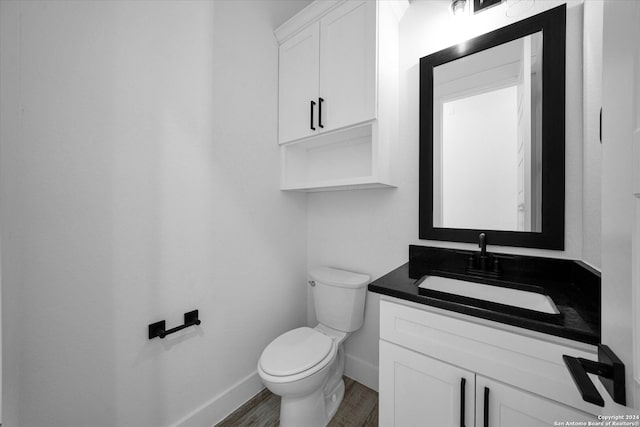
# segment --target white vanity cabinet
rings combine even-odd
[[[546,340],[543,336],[525,335],[507,329],[501,329],[481,320],[476,322],[463,315],[458,315],[434,308],[424,309],[418,305],[389,297],[383,297],[380,308],[379,425],[387,427],[396,426],[444,426],[509,427],[550,426],[556,422],[596,420],[601,408],[583,401],[576,389],[562,359],[563,354],[595,360],[594,351],[588,345],[572,344],[566,340]]]
[[[464,426],[474,426],[474,390],[475,374],[471,372],[437,360],[424,355],[381,340],[380,344],[379,413],[379,426],[461,426],[460,419],[464,417]]]
[[[390,144],[397,139],[398,77],[398,21],[408,5],[408,0],[317,0],[274,31],[279,44],[279,68],[278,139],[281,149],[281,188],[287,190],[315,191],[352,188],[389,186],[389,164]]]
[[[565,423],[569,421],[583,422],[596,421],[596,417],[555,401],[539,396],[482,376],[476,375],[476,408],[475,425],[479,427],[483,426],[508,427],[518,426],[527,427],[547,427],[552,426],[556,423]]]

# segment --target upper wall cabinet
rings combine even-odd
[[[342,4],[280,45],[279,72],[279,142],[284,143],[375,118],[376,70],[375,66],[376,38],[375,24],[376,16],[376,3],[369,1],[355,1]]]
[[[281,45],[279,51],[279,142],[281,143],[310,136],[316,133],[319,127],[317,123],[314,108],[318,108],[317,104],[319,96],[319,50],[320,44],[319,23],[317,22],[304,29]]]
[[[324,99],[326,115],[325,130],[331,130],[376,118],[376,3],[369,1],[352,1],[345,3],[335,10],[327,14],[320,22],[320,96]]]
[[[397,22],[408,5],[407,1],[375,1],[367,0],[331,1],[323,0],[314,2],[274,31],[279,43],[279,142],[281,146],[282,189],[312,191],[389,186],[389,144],[397,137],[398,55]]]

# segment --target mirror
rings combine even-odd
[[[565,30],[566,4],[543,13],[422,58],[420,62],[420,239],[476,242],[480,233],[484,231],[490,244],[564,250],[564,126]]]
[[[541,65],[542,33],[538,32],[433,68],[433,124],[434,130],[433,223],[436,228],[484,229],[541,232],[541,118],[542,86]],[[473,180],[458,178],[472,176]]]

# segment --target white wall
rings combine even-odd
[[[471,249],[476,250],[478,245],[418,240],[418,150],[419,58],[465,40],[564,3],[560,1],[537,2],[524,14],[511,19],[505,15],[505,5],[497,6],[477,15],[459,19],[449,14],[447,0],[415,0],[400,22],[400,131],[394,150],[392,174],[398,189],[389,189],[310,194],[308,201],[308,262],[311,267],[326,264],[368,273],[375,279],[408,261],[408,245],[414,243],[425,245]],[[489,251],[580,259],[582,254],[582,4],[578,1],[569,3],[567,15],[566,170],[566,211],[565,252],[490,246]],[[368,293],[364,327],[347,341],[347,374],[373,387],[377,387],[379,316],[377,294]]]
[[[271,31],[307,2],[271,1],[1,1],[1,133],[0,156],[4,362],[3,426],[160,426],[183,421],[185,425],[210,425],[262,387],[254,371],[261,350],[275,336],[306,321],[306,197],[279,191],[279,156],[276,138],[277,110],[277,45]],[[147,324],[166,318],[168,328],[182,323],[183,312],[198,308],[203,325],[163,339],[147,340]],[[242,380],[239,394],[224,395],[225,390]]]
[[[640,57],[638,49],[640,12],[640,2],[604,2],[603,9],[602,41],[603,45],[602,90],[603,119],[602,146],[602,321],[601,325],[602,341],[612,348],[625,365],[626,399],[629,406],[637,409],[636,414],[640,414],[640,379],[639,375],[640,361],[634,348],[638,343],[634,341],[638,338],[637,293],[640,289],[637,277],[640,260],[637,244],[638,228],[640,224],[639,181],[640,161],[640,91],[638,75],[640,71]],[[628,411],[627,407],[613,405],[609,409],[610,413]]]

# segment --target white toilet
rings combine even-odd
[[[344,395],[344,384],[342,377],[344,370],[344,354],[343,343],[350,333],[360,328],[363,322],[366,287],[370,280],[370,276],[327,267],[321,267],[310,271],[309,276],[315,303],[316,314],[319,324],[314,328],[302,327],[284,333],[271,342],[264,350],[259,360],[258,372],[265,386],[275,394],[281,396],[280,419],[280,427],[325,427],[336,412]]]

